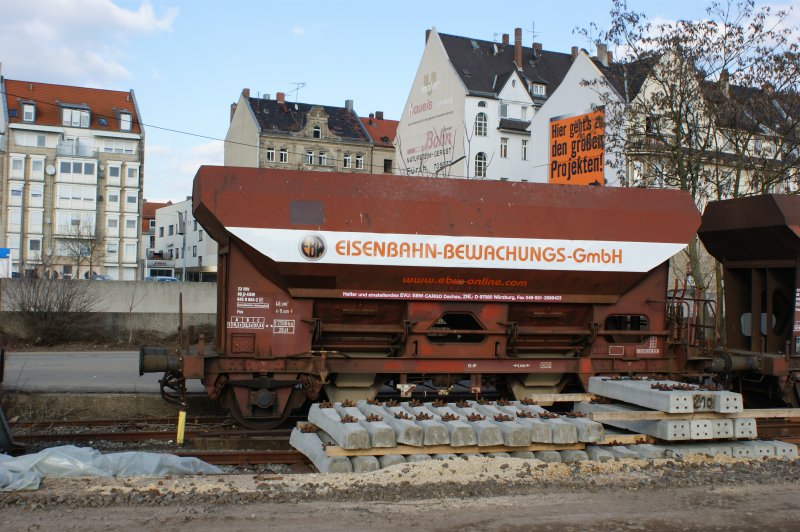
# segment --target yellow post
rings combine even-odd
[[[179,413],[178,426],[177,431],[176,442],[178,446],[183,445],[186,419],[186,412],[183,408]]]

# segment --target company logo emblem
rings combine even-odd
[[[300,252],[305,258],[311,261],[315,261],[321,259],[324,255],[326,251],[326,242],[322,236],[315,234],[307,234],[302,239],[299,246]]]

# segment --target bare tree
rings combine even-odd
[[[60,254],[76,266],[75,278],[80,278],[81,265],[86,265],[88,269],[87,274],[91,275],[96,265],[101,263],[105,256],[105,235],[103,231],[85,220],[81,220],[79,223],[65,227],[59,239],[60,245]]]
[[[91,322],[88,318],[90,313],[95,311],[99,301],[96,291],[92,290],[90,284],[67,279],[48,279],[34,274],[17,279],[9,279],[4,282],[4,295],[6,308],[18,314],[20,323],[25,330],[13,331],[20,336],[28,336],[38,343],[52,344],[82,338],[91,332]]]
[[[578,31],[587,37],[599,35],[596,41],[614,44],[618,58],[608,79],[595,84],[602,103],[617,112],[607,112],[606,149],[612,153],[620,182],[629,186],[677,188],[689,192],[701,211],[708,201],[771,192],[798,192],[800,144],[800,43],[798,30],[787,26],[789,12],[764,6],[756,8],[753,0],[726,0],[710,2],[703,19],[652,24],[644,14],[630,10],[624,0],[612,0],[610,29],[600,33],[595,26]],[[716,286],[718,297],[722,296],[718,265],[706,255],[696,236],[687,248],[688,270],[699,287]],[[613,84],[623,99],[608,98],[602,84]]]

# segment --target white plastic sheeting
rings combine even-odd
[[[223,470],[192,457],[180,457],[170,454],[142,452],[124,452],[103,454],[91,447],[62,446],[43,450],[37,453],[18,457],[0,455],[0,491],[37,490],[41,479],[47,477],[73,478],[80,477],[118,477],[179,475],[204,474],[220,474]]]

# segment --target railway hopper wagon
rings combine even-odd
[[[422,389],[445,395],[460,381],[476,394],[493,387],[518,398],[585,386],[590,376],[601,374],[661,374],[675,377],[703,372],[710,359],[684,347],[685,318],[676,317],[667,298],[668,259],[685,247],[699,227],[700,215],[688,195],[679,191],[548,185],[544,184],[205,166],[198,171],[193,188],[193,215],[219,245],[217,333],[214,346],[199,345],[177,354],[158,348],[142,348],[141,371],[164,371],[175,380],[200,378],[211,398],[221,401],[245,426],[266,428],[280,423],[292,409],[324,395],[334,401],[371,398],[387,383],[406,396]]]
[[[731,386],[753,398],[764,394],[794,406],[800,406],[800,262],[800,195],[765,195],[709,203],[704,213],[698,234],[707,249],[723,266],[725,329],[721,344],[715,351],[712,369],[727,378]]]

